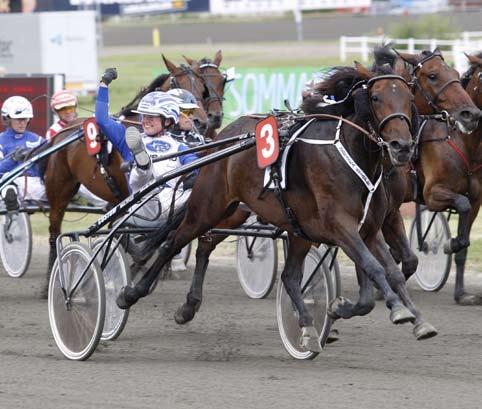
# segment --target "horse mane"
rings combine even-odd
[[[360,103],[356,104],[352,96],[348,94],[355,84],[366,79],[355,69],[351,67],[336,67],[328,77],[314,87],[314,95],[305,99],[301,107],[306,114],[318,114],[349,115],[355,113],[355,104],[357,109],[364,105]],[[383,75],[392,74],[394,70],[387,64],[373,67],[375,75]],[[324,104],[323,98],[325,95],[334,96],[336,101],[343,101],[343,103],[328,105]]]
[[[118,114],[118,116],[122,115],[126,116],[131,114],[131,110],[136,108],[139,102],[142,98],[144,96],[150,92],[158,90],[163,85],[170,75],[167,73],[163,73],[155,78],[148,86],[140,88],[138,92],[134,97],[127,105],[123,106]]]

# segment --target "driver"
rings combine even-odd
[[[195,97],[189,91],[179,88],[175,88],[166,92],[176,98],[178,102],[180,110],[179,123],[175,125],[171,128],[170,132],[173,137],[190,146],[200,145],[205,143],[204,136],[198,133],[194,125],[194,110],[199,108]]]
[[[14,169],[24,160],[27,153],[43,143],[44,139],[35,133],[28,131],[27,128],[30,121],[34,116],[31,103],[25,98],[21,96],[12,96],[5,100],[2,106],[1,111],[2,120],[6,130],[0,134],[0,176]],[[45,187],[41,180],[39,168],[35,164],[21,176],[15,179],[14,183],[3,188],[0,194],[4,201],[7,210],[15,210],[19,208],[18,197],[22,200],[46,201]]]
[[[117,78],[117,72],[115,68],[107,68],[103,75],[98,91],[95,114],[97,123],[103,132],[121,154],[125,161],[134,161],[136,165],[132,170],[129,177],[129,182],[132,192],[136,191],[155,178],[182,165],[189,163],[197,159],[197,155],[191,153],[167,160],[154,162],[153,159],[161,155],[187,150],[188,146],[172,137],[169,131],[179,120],[179,108],[177,100],[166,92],[156,91],[148,93],[140,100],[137,109],[132,111],[141,115],[142,133],[135,127],[125,128],[122,124],[111,119],[108,114],[109,101],[108,94],[108,85]],[[175,196],[175,210],[181,207],[187,200],[191,192],[193,180],[186,181],[178,187],[177,178],[166,183],[155,197],[140,208],[128,221],[138,227],[160,227],[166,222],[173,197]],[[140,245],[137,253],[141,253]]]

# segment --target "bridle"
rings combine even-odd
[[[430,95],[424,90],[419,81],[417,77],[417,72],[423,65],[425,63],[435,57],[440,57],[444,62],[444,60],[441,54],[437,52],[435,52],[421,60],[412,70],[411,75],[412,92],[415,94],[418,90],[425,99],[427,103],[433,110],[436,114],[440,114],[444,112],[438,108],[437,103],[440,96],[451,84],[457,83],[461,84],[460,79],[456,78],[447,81],[435,94],[433,100]]]
[[[207,96],[203,100],[206,104],[206,109],[209,110],[209,105],[216,102],[220,104],[219,105],[221,110],[221,116],[223,113],[223,102],[225,98],[218,93],[212,85],[209,79],[212,77],[217,77],[221,75],[224,79],[223,86],[223,90],[226,83],[226,74],[222,74],[219,70],[218,66],[209,60],[205,60],[199,67],[200,68],[200,72],[199,76],[203,79],[207,93]],[[207,68],[212,68],[217,70],[219,74],[213,74],[202,72]]]
[[[192,70],[192,67],[182,64],[179,68],[181,71],[175,74],[171,73],[169,83],[169,89],[179,88],[183,88],[178,81],[178,77],[188,76],[190,83],[190,89],[186,89],[192,93],[198,102],[202,103],[203,100],[196,95],[197,94],[195,85],[196,83],[196,78],[202,81],[205,87],[205,83],[202,77]]]
[[[390,121],[394,119],[403,119],[408,125],[410,130],[412,130],[412,122],[408,115],[402,112],[397,112],[389,114],[380,120],[377,117],[370,98],[369,97],[369,92],[374,83],[381,80],[400,80],[410,88],[408,82],[401,76],[394,74],[388,74],[384,75],[380,75],[372,78],[366,81],[361,81],[357,83],[352,87],[347,96],[353,93],[356,89],[360,87],[367,92],[368,100],[371,116],[377,120],[376,130],[372,125],[371,121],[367,121],[370,132],[367,137],[374,142],[380,147],[390,148],[390,144],[382,139],[381,134],[384,128],[388,123]]]

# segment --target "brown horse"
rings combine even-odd
[[[402,197],[404,202],[415,200],[426,205],[431,211],[441,211],[449,208],[457,210],[459,214],[458,235],[445,245],[445,251],[456,253],[457,274],[456,278],[455,301],[461,304],[472,304],[481,302],[477,297],[465,293],[463,286],[463,267],[465,262],[471,226],[480,206],[479,189],[479,180],[469,177],[470,172],[463,158],[473,164],[478,147],[480,138],[475,131],[480,112],[462,86],[457,72],[446,65],[440,52],[436,50],[432,53],[424,52],[419,55],[400,54],[398,55],[414,67],[411,74],[417,106],[424,114],[436,114],[422,124],[422,130],[419,135],[419,144],[418,155],[414,162],[417,175],[418,193],[414,193],[412,178],[408,166],[403,173],[399,170],[392,172],[390,176],[395,208]],[[416,271],[415,256],[409,246],[401,217],[397,210],[384,223],[383,231],[387,241],[402,262],[404,273],[407,279]],[[393,62],[398,58],[394,54],[390,54]]]
[[[185,56],[183,57],[193,69],[199,66],[199,74],[203,79],[206,86],[203,101],[203,105],[208,117],[208,131],[209,133],[220,127],[222,125],[223,113],[223,104],[225,87],[227,78],[225,74],[221,73],[219,68],[222,58],[222,54],[221,50],[218,50],[213,60],[207,58],[203,58],[198,61],[192,59]]]
[[[360,284],[360,298],[356,304],[339,299],[329,307],[335,319],[367,314],[374,306],[372,282],[376,282],[382,291],[393,323],[413,322],[415,318],[392,289],[396,288],[410,308],[415,308],[406,291],[403,274],[398,270],[383,241],[380,230],[387,204],[383,189],[375,190],[365,223],[360,227],[368,192],[365,184],[357,177],[334,147],[317,147],[321,140],[330,139],[341,129],[340,141],[372,183],[380,177],[382,157],[387,150],[395,165],[407,162],[411,156],[412,140],[411,131],[412,111],[411,104],[412,96],[405,80],[397,75],[383,71],[377,75],[358,65],[355,70],[344,70],[335,74],[331,80],[335,83],[342,80],[356,84],[350,93],[343,117],[363,127],[374,126],[377,131],[369,133],[355,126],[343,124],[346,119],[338,121],[301,120],[305,125],[303,140],[293,145],[287,171],[290,187],[283,193],[284,201],[296,215],[298,227],[287,216],[287,211],[273,192],[266,192],[261,198],[260,191],[263,185],[264,172],[257,167],[255,152],[251,149],[208,166],[201,171],[187,205],[187,212],[179,228],[160,250],[160,256],[136,286],[123,288],[118,297],[118,306],[126,309],[148,293],[150,287],[164,264],[185,245],[193,239],[202,235],[232,213],[241,201],[246,203],[252,210],[266,221],[287,231],[289,235],[289,253],[281,278],[299,314],[299,323],[303,330],[302,344],[312,350],[320,350],[312,319],[303,301],[300,287],[302,263],[312,243],[325,243],[340,246],[355,263]],[[177,313],[192,315],[199,306],[203,277],[194,277],[187,301]],[[222,130],[220,138],[254,131],[258,119],[247,116],[239,119]],[[422,337],[434,336],[433,332]]]
[[[51,268],[57,256],[55,242],[61,231],[61,226],[66,209],[81,184],[85,185],[91,192],[110,203],[115,204],[127,196],[129,192],[125,176],[120,169],[122,161],[118,153],[114,150],[109,159],[108,170],[119,189],[120,194],[116,197],[106,182],[94,157],[87,155],[85,144],[82,140],[67,146],[65,149],[55,153],[49,157],[44,177],[47,195],[50,206],[49,225],[49,239],[50,249],[46,283],[41,290],[41,297],[46,299]],[[201,77],[192,69],[185,66],[177,67],[168,60],[163,57],[170,74],[165,74],[158,77],[150,84],[141,90],[121,112],[123,118],[138,118],[129,111],[134,108],[144,95],[157,89],[167,89],[171,86],[179,87],[196,93],[201,96],[205,86]],[[83,120],[79,119],[55,138],[54,145],[82,126]],[[197,112],[198,117],[206,122],[206,114],[202,107]]]
[[[163,55],[162,57],[169,74],[162,74],[155,78],[148,86],[141,88],[131,101],[125,106],[121,110],[118,115],[130,119],[137,118],[137,114],[130,112],[136,107],[143,96],[152,91],[167,91],[174,88],[182,88],[192,93],[199,103],[200,108],[195,110],[195,121],[200,132],[204,134],[208,125],[208,119],[205,109],[203,108],[206,103],[203,98],[208,98],[206,91],[206,84],[200,74],[200,69],[198,63],[188,66],[182,64],[178,67]]]

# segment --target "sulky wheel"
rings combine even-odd
[[[106,266],[102,268],[102,261],[105,251],[105,245],[100,251],[96,258],[99,266],[101,267],[105,288],[105,319],[101,339],[103,341],[116,339],[120,334],[126,325],[129,313],[129,310],[123,310],[119,308],[116,303],[116,298],[122,287],[126,286],[131,284],[131,276],[126,254],[121,245],[117,245],[117,242],[114,238],[109,251],[109,256]],[[103,246],[104,240],[100,239],[93,243],[92,250],[94,254],[99,247]],[[115,249],[112,253],[113,247]]]
[[[410,230],[410,246],[418,258],[418,265],[415,277],[417,282],[424,291],[438,291],[443,287],[449,275],[451,266],[452,255],[444,253],[443,247],[445,242],[450,238],[450,232],[447,220],[442,213],[436,213],[432,212],[427,209],[423,209],[420,213],[421,236],[426,235],[425,239],[422,244],[419,244],[417,231],[416,220],[413,220]]]
[[[16,278],[21,277],[27,270],[29,266],[32,252],[32,235],[29,215],[24,212],[12,212],[0,217],[0,257],[4,267],[9,276]]]
[[[86,271],[85,275],[81,278],[83,271],[92,258],[92,253],[86,245],[76,242],[72,242],[65,246],[53,266],[49,285],[48,304],[49,318],[52,332],[56,343],[61,352],[68,358],[72,360],[86,360],[94,351],[101,337],[104,324],[105,312],[105,293],[103,277],[99,267],[95,260]],[[72,291],[77,282],[76,290]],[[62,262],[62,273],[60,268]]]
[[[246,237],[240,237],[237,243],[237,271],[239,280],[242,287],[246,294],[251,298],[258,299],[265,298],[270,292],[275,282],[277,271],[278,257],[276,240],[270,238],[258,237]]]
[[[330,259],[329,255],[318,269],[317,267],[325,252],[313,246],[306,256],[303,267],[302,289],[304,301],[314,320],[314,325],[320,337],[320,344],[323,347],[329,334],[332,321],[327,314],[328,305],[335,296],[333,288],[333,283],[335,280],[330,273],[329,266]],[[279,279],[276,303],[276,307],[278,326],[279,332],[284,346],[290,355],[296,359],[304,360],[316,357],[318,353],[305,349],[300,343],[302,333],[298,321],[298,314],[291,299],[287,293],[281,280]]]

